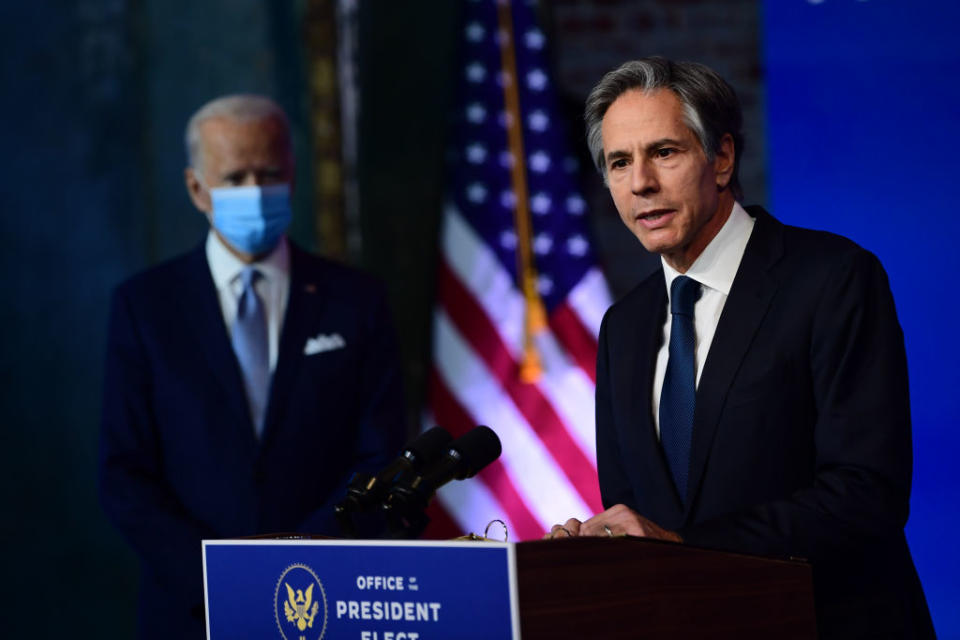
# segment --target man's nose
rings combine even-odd
[[[252,186],[262,186],[262,183],[258,176],[257,172],[253,171],[247,171],[243,174],[243,178],[238,186],[243,186],[247,187]]]
[[[655,170],[647,159],[642,159],[632,164],[631,169],[631,191],[636,195],[645,195],[659,191],[659,185]]]

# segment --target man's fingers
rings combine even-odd
[[[610,537],[627,535],[652,538],[677,542],[682,542],[682,538],[675,532],[666,530],[625,505],[618,504],[596,515],[582,523],[576,519],[570,519],[563,525],[555,525],[548,536],[552,538],[569,535],[574,536]]]
[[[603,528],[606,523],[606,512],[604,512],[595,516],[584,523],[581,529],[580,535],[587,536],[604,536],[608,535]]]
[[[558,524],[553,526],[549,532],[544,537],[544,539],[549,539],[567,537],[574,537],[580,534],[581,522],[574,518],[572,518],[562,525]]]
[[[570,533],[575,536],[581,533],[582,522],[575,518],[571,518],[564,523],[563,527]]]
[[[618,504],[595,516],[584,523],[580,534],[601,537],[610,537],[622,535],[632,535],[641,536],[646,535],[643,518],[631,509],[622,504]]]

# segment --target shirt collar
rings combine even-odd
[[[755,221],[738,202],[734,202],[730,215],[716,235],[694,262],[684,275],[695,280],[728,296],[753,228]],[[661,257],[668,294],[673,280],[680,274]]]
[[[214,232],[210,230],[207,237],[205,248],[207,258],[215,286],[219,290],[229,287],[240,275],[242,271],[247,265],[228,250]],[[289,274],[290,268],[289,250],[286,236],[283,234],[273,250],[261,259],[253,263],[268,282],[275,282]]]

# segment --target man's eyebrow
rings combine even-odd
[[[662,138],[646,145],[645,150],[649,152],[668,146],[682,146],[685,144],[679,140],[671,138]]]
[[[672,138],[662,138],[645,145],[644,151],[648,153],[667,146],[673,146],[682,147],[686,144],[680,140]],[[623,150],[615,150],[606,154],[605,161],[610,162],[622,158],[627,158],[631,155],[629,151]]]
[[[609,162],[617,159],[629,157],[630,153],[624,150],[615,150],[607,153],[605,158],[607,162]]]

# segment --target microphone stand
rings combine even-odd
[[[344,538],[355,539],[359,537],[352,513],[359,511],[363,508],[363,498],[367,487],[373,478],[372,474],[362,473],[356,473],[351,480],[347,488],[347,497],[334,507],[334,513]]]
[[[406,478],[400,477],[381,506],[383,512],[386,516],[388,537],[392,539],[415,539],[419,537],[431,520],[425,512],[432,494],[424,496],[420,490],[423,477],[418,475],[409,480],[409,474]]]

